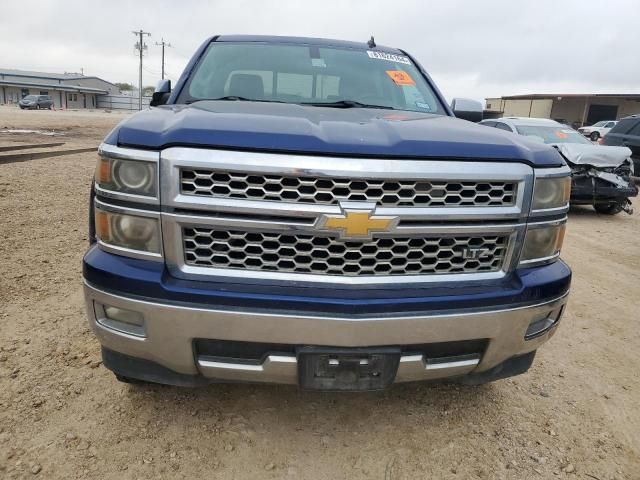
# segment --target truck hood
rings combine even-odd
[[[188,105],[170,105],[142,111],[124,121],[107,137],[106,142],[126,146],[150,149],[160,149],[172,146],[184,146],[344,156],[468,159],[473,160],[523,161],[533,166],[548,167],[563,165],[563,160],[554,149],[526,138],[452,117],[416,112],[395,111],[379,109],[314,107],[293,104],[234,101],[203,101]]]
[[[577,144],[572,144],[562,143],[552,145],[558,149],[570,164],[582,165],[586,165],[594,167],[605,168],[617,167],[623,164],[631,155],[631,150],[626,147]]]

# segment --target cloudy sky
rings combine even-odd
[[[144,29],[152,34],[145,59],[144,85],[154,85],[160,77],[160,48],[154,44],[164,38],[174,46],[166,51],[168,77],[176,80],[192,53],[203,40],[213,34],[240,33],[312,36],[364,41],[374,33],[377,43],[406,49],[422,63],[448,98],[459,96],[481,99],[485,97],[529,93],[640,93],[640,0],[581,1],[575,0],[465,0],[426,1],[422,0],[323,0],[315,2],[308,0],[135,0],[86,1],[81,0],[1,0],[0,5],[0,67],[53,72],[79,71],[115,82],[137,82],[137,58],[133,48],[135,40],[132,30]]]

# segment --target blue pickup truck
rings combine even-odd
[[[482,119],[474,101],[455,100],[450,107],[423,68],[406,51],[365,43],[306,38],[249,36],[215,36],[201,45],[173,89],[168,81],[160,82],[150,108],[126,119],[109,134],[100,147],[90,208],[91,244],[82,264],[88,319],[102,346],[103,363],[122,381],[195,386],[218,382],[277,382],[314,390],[376,390],[400,382],[450,378],[465,384],[481,384],[525,372],[531,366],[537,349],[555,333],[567,300],[572,272],[559,257],[564,235],[570,189],[569,170],[560,154],[549,146],[467,121]]]

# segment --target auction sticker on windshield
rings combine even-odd
[[[393,80],[396,85],[405,86],[416,86],[415,82],[408,73],[400,70],[389,70],[385,73]]]
[[[403,64],[412,65],[408,57],[382,52],[374,51],[367,51],[368,56],[373,59],[385,60]]]

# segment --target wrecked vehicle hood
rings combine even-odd
[[[619,167],[629,159],[632,153],[630,149],[626,147],[608,146],[560,143],[552,145],[571,163],[577,165],[583,165],[601,168]]]

